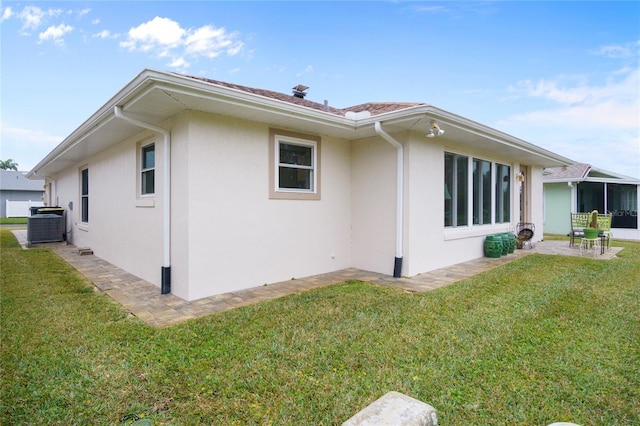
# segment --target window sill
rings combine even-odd
[[[444,235],[444,239],[445,241],[479,237],[495,234],[495,233],[510,232],[511,225],[507,223],[506,224],[486,225],[478,225],[471,227],[445,228]]]
[[[272,199],[300,200],[321,200],[320,193],[308,192],[282,191],[272,191],[269,198]]]
[[[153,198],[138,198],[140,199],[136,199],[135,206],[135,207],[140,208],[151,208],[155,207],[155,199]]]
[[[88,223],[81,223],[76,226],[78,226],[78,230],[87,232],[89,231],[89,227]]]

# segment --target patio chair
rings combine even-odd
[[[584,237],[584,228],[588,227],[588,223],[590,218],[590,213],[571,213],[571,221],[570,242],[570,247],[574,245],[574,241],[577,237],[580,239]]]
[[[535,225],[532,223],[521,222],[516,225],[516,229],[517,247],[522,248],[528,247],[529,249],[533,248],[533,244],[532,239],[534,235],[535,231]]]
[[[598,229],[601,235],[604,237],[606,246],[610,250],[612,234],[611,229],[612,217],[612,213],[608,214],[599,214],[597,220]]]

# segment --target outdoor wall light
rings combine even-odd
[[[438,124],[434,121],[431,121],[430,128],[429,132],[425,135],[430,138],[431,138],[443,135],[446,132],[440,128]]]

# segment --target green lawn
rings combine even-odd
[[[153,329],[125,312],[50,251],[42,249],[21,250],[9,231],[1,230],[1,401],[0,424],[129,424],[141,417],[153,418],[154,424],[275,425],[339,424],[388,391],[396,390],[435,406],[441,425],[547,425],[555,421],[569,421],[583,425],[640,425],[640,244],[614,242],[626,247],[615,260],[605,262],[586,258],[532,255],[454,285],[421,295],[361,282],[349,282],[209,316],[164,329]]]
[[[22,225],[22,224],[26,225],[27,223],[27,219],[26,217],[24,218],[0,218],[0,224],[10,224],[14,225],[17,224]]]

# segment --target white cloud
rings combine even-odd
[[[185,57],[198,58],[198,57],[215,58],[222,54],[232,56],[240,53],[243,47],[243,43],[237,39],[238,33],[229,33],[223,28],[217,28],[211,25],[187,29],[182,28],[179,23],[168,18],[156,17],[151,20],[129,30],[126,40],[120,43],[121,47],[133,52],[138,51],[145,52],[159,58],[170,58],[169,66],[176,68],[188,68],[190,64]]]
[[[225,28],[215,28],[211,25],[207,25],[190,32],[184,41],[186,53],[205,57],[214,58],[225,52],[231,56],[237,54],[243,46],[242,42],[236,42],[233,40],[237,34],[227,34]]]
[[[17,16],[23,22],[22,30],[34,30],[40,27],[44,23],[45,18],[50,17],[54,17],[58,16],[63,13],[61,9],[50,9],[44,10],[36,6],[26,6]]]
[[[69,33],[74,30],[72,26],[61,24],[57,26],[52,26],[48,28],[43,32],[39,34],[39,38],[40,42],[47,41],[53,41],[57,45],[61,46],[64,45],[64,35]]]
[[[108,30],[104,30],[99,32],[92,35],[92,38],[109,39],[114,39],[119,37],[119,34],[113,34]]]
[[[597,75],[568,76],[562,75],[553,79],[525,80],[508,89],[516,96],[508,101],[513,105],[529,108],[528,112],[513,115],[501,121],[498,126],[508,132],[521,135],[535,144],[577,161],[591,164],[599,168],[640,178],[640,69],[636,62],[633,66],[623,65],[596,81]],[[604,54],[625,60],[629,58],[622,50],[610,45],[599,50]],[[539,107],[531,108],[532,104]]]
[[[510,117],[508,121],[537,123],[544,126],[571,125],[589,127],[587,128],[613,126],[620,128],[638,128],[640,121],[640,68],[633,69],[626,67],[610,73],[602,85],[590,84],[588,77],[568,78],[562,75],[554,80],[523,81],[511,90],[529,98],[537,98],[552,102],[552,107],[548,109],[542,109]]]
[[[635,42],[629,43],[622,45],[609,45],[603,46],[591,52],[594,53],[592,54],[605,56],[611,58],[619,59],[630,58],[638,55],[640,48],[640,40]]]
[[[0,18],[0,22],[11,18],[14,14],[12,9],[11,7],[7,7],[3,9],[2,14]]]
[[[23,23],[23,29],[37,29],[40,25],[45,15],[44,11],[38,7],[34,6],[27,6],[19,13],[19,17]]]
[[[168,65],[174,68],[183,69],[189,68],[191,66],[190,65],[184,58],[180,57],[175,59]]]
[[[159,50],[163,53],[168,48],[173,48],[181,44],[185,31],[181,28],[177,22],[166,18],[155,17],[154,19],[138,26],[130,29],[128,33],[128,40],[121,43],[121,46],[131,51],[139,50],[145,52]]]

